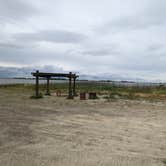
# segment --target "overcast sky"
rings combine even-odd
[[[65,71],[76,71],[88,74],[99,74],[104,73],[115,74],[123,76],[136,78],[137,77],[150,80],[157,79],[166,80],[166,0],[0,0],[0,66],[13,66],[17,67],[28,66],[42,66],[51,65],[57,68],[61,68]]]

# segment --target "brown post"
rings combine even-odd
[[[68,99],[73,99],[72,90],[72,73],[70,71],[69,76],[69,90]]]
[[[73,81],[73,96],[77,96],[76,91],[76,83],[75,85],[76,80],[76,76],[74,76]]]
[[[50,83],[49,85],[50,81],[50,77],[47,77],[47,85],[46,89],[47,87],[46,95],[50,95],[50,89],[49,87]]]
[[[36,97],[39,97],[39,76],[38,75],[39,71],[37,69],[36,74],[36,84],[35,89],[36,93]]]

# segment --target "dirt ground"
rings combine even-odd
[[[30,92],[13,92],[6,89],[0,89],[0,166],[162,166],[166,165],[166,101],[158,102],[153,102],[140,100],[125,100],[107,101],[107,99],[102,99],[81,101],[77,98],[73,100],[68,100],[63,97],[48,96],[41,99],[29,99]]]

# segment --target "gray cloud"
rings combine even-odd
[[[14,39],[19,40],[17,41],[33,42],[37,42],[44,41],[58,43],[78,43],[86,39],[87,37],[84,35],[79,33],[73,32],[62,30],[45,30],[47,31],[43,31],[31,33],[22,33],[14,35]]]
[[[22,48],[24,47],[20,45],[12,42],[0,42],[0,48]]]
[[[165,23],[165,20],[152,19],[151,17],[149,18],[145,16],[146,17],[145,19],[143,15],[141,16],[139,16],[135,15],[137,16],[132,16],[119,18],[117,19],[106,23],[102,26],[98,28],[97,27],[97,32],[99,32],[103,34],[107,34],[109,32],[123,32],[127,30],[127,31],[136,30],[146,30],[144,29],[156,26],[160,26],[160,25]]]
[[[20,67],[22,68],[14,67],[0,67],[0,78],[4,78],[19,77],[25,77],[29,78],[32,77],[31,72],[36,72],[34,71],[38,70],[42,72],[64,72],[63,68],[56,66],[51,66],[47,65],[45,66],[41,66],[25,67]]]
[[[0,62],[12,63],[16,64],[15,63],[26,65],[24,64],[30,64],[34,61],[32,60],[36,61],[38,59],[35,55],[32,59],[32,55],[36,54],[35,53],[35,51],[31,49],[32,50],[22,49],[18,49],[12,46],[12,47],[6,49],[6,47],[4,47],[0,48]]]
[[[166,1],[162,0],[157,0],[159,1],[151,1],[147,4],[150,6],[146,7],[146,10],[142,10],[139,12],[138,12],[128,15],[121,16],[111,20],[111,21],[106,22],[105,24],[97,28],[97,31],[101,33],[112,32],[123,32],[127,30],[129,31],[134,30],[144,30],[148,28],[156,26],[160,27],[162,24],[166,24],[165,16],[166,14]]]
[[[150,53],[151,53],[155,54],[165,50],[165,48],[166,48],[164,44],[151,44],[153,45],[149,45],[147,48],[147,52]]]
[[[33,6],[29,4],[25,1],[21,0],[0,0],[0,17],[1,21],[0,22],[11,21],[15,20],[16,21],[20,20],[33,15],[33,14],[37,12],[37,11]]]
[[[113,49],[109,48],[111,49],[106,49],[102,48],[104,49],[100,49],[90,50],[80,52],[84,55],[95,56],[110,56],[119,54],[119,51],[112,48]]]

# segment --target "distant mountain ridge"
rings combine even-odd
[[[40,67],[36,66],[38,67],[20,67],[22,68],[14,67],[0,67],[0,78],[32,78],[31,72],[35,72],[37,70],[44,72],[61,72],[65,73],[70,71],[65,71],[61,68],[60,67],[46,66]],[[125,81],[142,82],[146,82],[148,81],[140,78],[130,78],[126,76],[123,76],[114,74],[106,73],[89,75],[91,74],[76,73],[79,75],[79,79],[82,80],[101,80],[118,81]],[[160,80],[157,80],[153,82],[160,82]],[[74,72],[73,70],[72,72]]]
[[[23,78],[30,78],[32,77],[31,72],[35,72],[37,70],[44,72],[63,72],[63,70],[62,69],[57,67],[56,70],[54,67],[50,66],[46,66],[42,67],[20,67],[22,68],[16,67],[0,67],[0,78],[17,78],[17,77],[21,78],[25,77]]]

